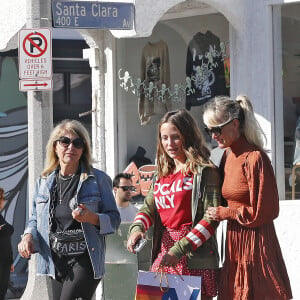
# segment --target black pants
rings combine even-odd
[[[94,294],[100,279],[94,279],[94,275],[93,270],[88,252],[80,257],[73,267],[70,269],[65,278],[60,281],[53,280],[53,287],[55,291],[54,300],[90,300]]]
[[[6,294],[8,286],[9,281],[11,264],[9,263],[1,262],[0,265],[0,300],[3,300]]]

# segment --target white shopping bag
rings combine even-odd
[[[148,271],[139,271],[138,274],[137,285],[136,289],[135,300],[201,300],[201,276],[190,276],[169,274],[152,272]]]

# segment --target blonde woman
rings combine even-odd
[[[37,275],[47,275],[54,279],[53,283],[60,292],[54,298],[63,300],[84,299],[91,299],[99,282],[104,274],[105,244],[105,236],[116,231],[120,223],[120,216],[116,206],[112,191],[111,179],[103,172],[92,167],[92,161],[90,143],[88,132],[80,122],[73,120],[64,120],[55,127],[48,141],[45,167],[37,182],[33,200],[33,207],[28,225],[18,246],[19,253],[22,257],[29,258],[31,254],[35,252],[33,240],[38,240],[39,250],[37,260]]]
[[[225,97],[216,97],[207,104],[203,117],[207,132],[211,137],[217,141],[219,148],[226,148],[220,167],[224,180],[222,187],[222,195],[228,203],[228,207],[209,207],[205,215],[208,219],[217,221],[228,220],[225,259],[220,282],[219,299],[230,300],[245,299],[252,300],[291,299],[292,295],[288,276],[275,230],[273,221],[279,214],[279,202],[275,176],[269,159],[264,150],[264,135],[255,117],[250,100],[245,96],[240,96],[235,100]]]

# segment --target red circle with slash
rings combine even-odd
[[[48,44],[45,36],[38,32],[32,32],[25,37],[23,43],[23,49],[26,54],[31,57],[39,57],[43,55],[46,52]],[[26,42],[28,42],[35,48],[39,51],[37,54],[33,54],[28,51],[26,47]],[[31,37],[36,35],[39,36],[42,38],[44,47],[43,48],[35,42]],[[28,46],[28,43],[27,44]]]

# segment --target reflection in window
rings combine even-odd
[[[300,83],[300,21],[299,17],[300,13],[300,4],[282,5],[281,14],[282,18],[281,22],[282,26],[282,59],[283,97],[284,127],[284,152],[285,174],[285,199],[300,199]]]
[[[91,136],[91,114],[89,114],[79,117],[79,114],[92,110],[91,81],[91,74],[80,73],[80,69],[76,72],[68,72],[68,70],[58,73],[54,73],[53,80],[53,117],[54,125],[63,120],[64,119],[74,119],[78,120],[84,124],[88,130]]]

